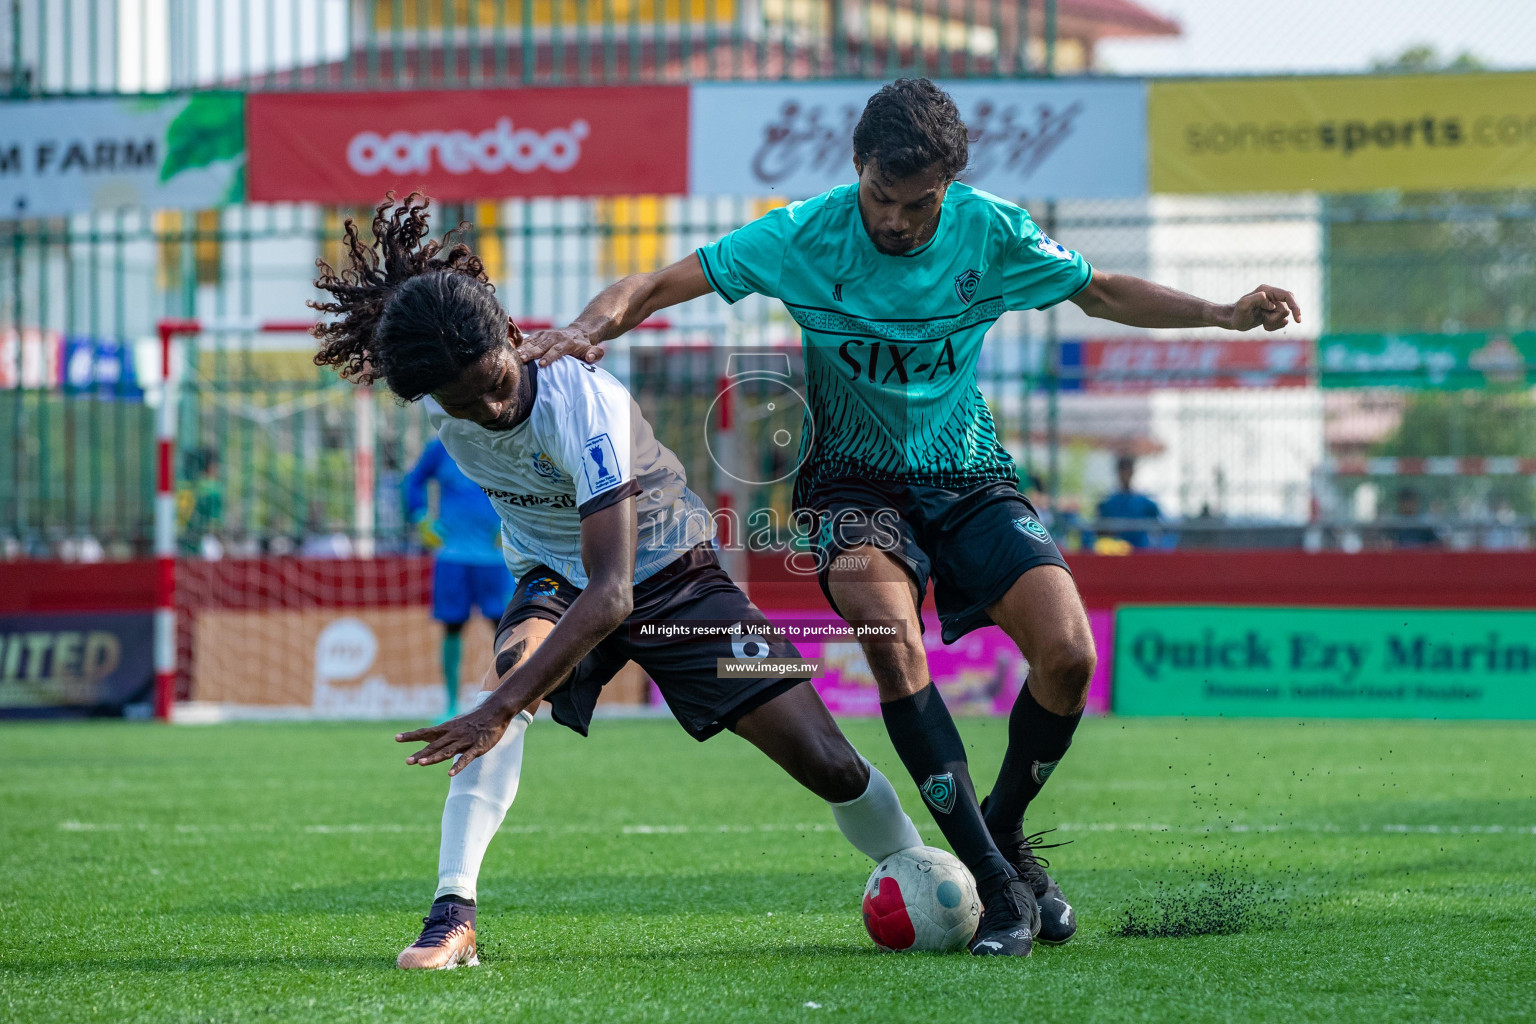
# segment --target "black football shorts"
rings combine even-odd
[[[768,621],[722,569],[711,545],[701,543],[634,588],[634,606],[630,617],[585,657],[565,684],[546,697],[555,720],[586,736],[600,691],[627,662],[634,660],[651,676],[677,721],[700,742],[734,725],[740,718],[803,681],[805,677],[717,678],[717,658],[799,658],[799,652],[786,640],[770,640],[752,627]],[[553,570],[539,566],[522,577],[497,629],[497,645],[517,623],[536,618],[556,623],[582,591]],[[741,631],[706,639],[645,636],[643,626],[691,622],[741,624]]]
[[[878,482],[846,477],[820,481],[807,496],[807,506],[819,515],[818,547],[818,579],[830,605],[837,609],[827,585],[828,572],[846,550],[869,544],[895,557],[917,585],[920,602],[930,577],[934,580],[935,602],[941,622],[943,643],[950,644],[973,630],[993,623],[985,609],[1000,599],[1026,571],[1040,565],[1067,566],[1038,513],[1012,481],[994,481],[961,491],[920,484]]]

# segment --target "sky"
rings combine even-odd
[[[1493,68],[1536,68],[1536,0],[1225,0],[1138,0],[1142,5],[1180,22],[1185,32],[1180,39],[1103,42],[1099,47],[1100,69],[1107,73],[1130,74],[1275,73],[1293,71],[1357,71],[1367,69],[1374,58],[1388,58],[1417,43],[1433,43],[1443,54],[1469,51]]]

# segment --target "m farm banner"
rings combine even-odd
[[[1504,73],[1295,77],[1218,80],[1156,81],[1150,84],[1148,124],[1152,192],[1187,193],[1277,191],[1363,192],[1381,189],[1421,190],[1522,188],[1536,185],[1536,72]]]
[[[1536,719],[1536,611],[1425,610],[1152,606],[1120,608],[1115,625],[1114,711],[1128,715],[1501,719]]]
[[[0,217],[17,218],[133,208],[201,209],[244,199],[245,128],[243,94],[229,92],[210,92],[168,97],[13,101],[0,103]]]

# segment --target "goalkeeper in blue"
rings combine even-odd
[[[432,617],[445,627],[440,653],[447,698],[446,713],[450,718],[458,714],[459,672],[462,649],[462,629],[476,608],[495,626],[511,596],[514,585],[499,546],[500,520],[485,493],[462,473],[439,439],[432,439],[402,484],[407,519],[414,523],[424,543],[433,553],[432,594]],[[428,517],[428,484],[436,482],[439,497],[436,518]]]
[[[864,642],[889,736],[945,837],[976,879],[984,913],[972,953],[1029,956],[1034,940],[1064,942],[1076,932],[1076,914],[1023,830],[1024,812],[1063,759],[1081,716],[1096,658],[1087,616],[1066,564],[1037,511],[1018,490],[1016,467],[1001,443],[975,375],[984,335],[1003,313],[1073,302],[1089,315],[1140,328],[1278,329],[1301,317],[1292,293],[1263,284],[1230,304],[1217,304],[1129,275],[1096,271],[1083,256],[1047,236],[1022,207],[959,182],[969,160],[968,132],[951,97],[925,78],[888,84],[870,99],[853,133],[851,158],[857,182],[771,212],[655,273],[632,275],[606,288],[568,327],[532,334],[519,354],[548,364],[564,354],[594,364],[609,342],[660,309],[713,292],[730,304],[754,293],[778,299],[802,329],[808,408],[794,501],[797,514],[818,517],[819,582],[831,606],[849,622],[904,622],[903,642]],[[1016,643],[1030,666],[1027,681],[1009,717],[1009,746],[989,796],[978,803],[961,738],[929,675],[918,612],[931,579],[945,643],[994,623]]]

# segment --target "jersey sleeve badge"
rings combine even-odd
[[[596,495],[620,483],[620,467],[613,445],[608,434],[604,433],[587,439],[583,446],[583,466],[589,493]]]

